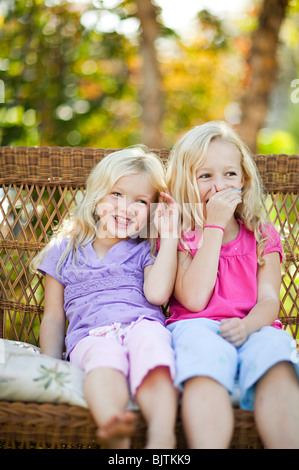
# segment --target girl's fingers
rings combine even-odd
[[[213,195],[209,200],[207,207],[208,208],[215,204],[222,204],[232,206],[230,205],[236,206],[243,201],[242,200],[241,193],[238,191],[230,189],[232,188],[228,188],[226,189],[218,192]]]
[[[170,193],[166,192],[161,192],[160,195],[167,200],[172,203],[176,203],[176,201]]]
[[[172,216],[172,214],[177,212],[179,215],[179,207],[176,201],[170,194],[170,193],[165,192],[161,192],[160,194],[159,201],[161,196],[162,198],[162,206],[166,214],[167,210]],[[163,199],[165,199],[168,201],[163,201]]]
[[[217,192],[212,195],[214,196],[211,196],[211,199],[226,198],[236,197],[241,198],[241,190],[237,190],[233,188],[229,187],[225,189]]]
[[[239,346],[245,342],[248,336],[248,334],[245,325],[240,318],[232,318],[230,319],[222,320],[220,326],[218,333],[225,339],[234,345]]]

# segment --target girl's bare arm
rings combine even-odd
[[[154,264],[146,267],[144,271],[144,293],[148,301],[156,305],[162,305],[167,302],[173,291],[177,269],[177,253],[179,222],[179,209],[175,200],[167,193],[161,193],[160,201],[157,208],[155,216],[155,224],[160,236],[160,246]],[[166,199],[167,204],[162,202],[162,198]]]
[[[61,359],[64,347],[65,329],[64,295],[64,287],[55,279],[46,273],[45,288],[45,301],[44,316],[41,324],[40,333],[40,341],[42,353]]]

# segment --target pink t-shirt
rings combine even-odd
[[[239,233],[236,239],[222,246],[220,253],[218,272],[213,294],[208,304],[205,309],[199,312],[190,312],[184,307],[173,297],[170,300],[170,316],[166,321],[166,325],[180,320],[194,318],[208,318],[220,321],[227,318],[237,317],[244,318],[257,302],[257,243],[253,232],[247,229],[242,221],[238,220],[240,228]],[[282,248],[280,238],[278,233],[270,224],[268,227],[268,238],[263,253],[264,254],[276,251],[280,253],[280,260],[282,260]],[[190,248],[193,255],[197,252],[197,248],[202,234],[196,230],[185,234],[184,239],[186,245]],[[272,326],[281,328],[281,322],[277,319]],[[181,243],[177,249],[184,251],[188,251]]]

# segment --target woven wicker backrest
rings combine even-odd
[[[43,312],[44,288],[44,281],[43,277],[30,273],[29,266],[32,259],[48,240],[52,232],[61,222],[70,209],[82,199],[84,192],[84,184],[90,171],[111,149],[72,148],[46,147],[37,148],[15,147],[1,147],[0,152],[0,242],[1,257],[0,337],[39,344],[39,328]],[[281,289],[281,317],[284,327],[288,328],[296,339],[298,335],[299,316],[298,309],[298,280],[299,246],[298,234],[299,222],[298,214],[299,210],[298,192],[299,188],[299,156],[276,155],[256,156],[256,162],[269,195],[267,202],[269,212],[273,221],[281,234],[285,250],[285,259],[283,265],[283,277]],[[168,155],[168,150],[157,150],[156,153],[165,161]]]

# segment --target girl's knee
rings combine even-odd
[[[171,372],[168,366],[157,366],[150,370],[149,370],[143,380],[143,383],[149,384],[164,383],[173,385],[172,384]]]
[[[290,362],[285,361],[281,361],[272,366],[264,375],[260,380],[260,384],[266,382],[271,384],[274,383],[277,387],[281,382],[281,385],[291,382],[296,383],[299,385],[298,380],[293,364]]]
[[[184,384],[183,398],[184,397],[192,395],[196,400],[200,399],[206,401],[210,401],[214,402],[222,399],[227,400],[230,402],[228,390],[218,381],[206,376],[199,376],[197,377],[193,377],[187,380]]]
[[[256,388],[255,405],[258,406],[266,401],[271,402],[275,401],[279,402],[282,400],[286,400],[294,394],[299,398],[299,381],[292,363],[285,361],[283,361],[276,364],[269,369],[259,380]]]

